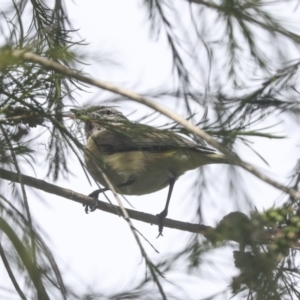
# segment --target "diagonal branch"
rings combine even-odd
[[[4,169],[0,168],[0,178],[11,181],[20,183],[20,179],[24,184],[32,187],[73,201],[81,204],[88,205],[92,203],[93,199],[89,197],[65,188],[60,187],[56,185],[51,184],[43,180],[37,179],[33,177],[25,175],[21,175]],[[165,227],[196,233],[205,234],[209,231],[211,227],[203,225],[188,223],[178,221],[169,219],[165,219],[164,223],[164,227]],[[147,223],[151,224],[159,225],[159,220],[157,216],[146,213],[140,212],[130,209],[125,208],[130,218]],[[117,215],[120,215],[121,211],[119,206],[113,205],[99,200],[98,205],[98,209],[110,213]]]
[[[24,184],[43,191],[86,205],[90,204],[94,200],[89,197],[65,188],[60,187],[39,179],[33,178],[33,177],[16,173],[0,168],[0,178],[11,181],[20,183],[21,180]],[[164,219],[164,227],[170,228],[193,233],[201,234],[209,238],[210,234],[214,231],[215,228],[201,224],[196,224],[169,219]],[[131,219],[137,220],[145,223],[159,225],[159,220],[157,216],[142,212],[141,212],[126,208],[128,215]],[[272,228],[270,229],[264,229],[259,235],[255,236],[253,242],[257,243],[266,244],[270,243],[278,233],[284,232],[279,228]],[[121,212],[121,208],[118,206],[107,203],[108,202],[98,201],[98,209],[119,216]],[[293,241],[290,246],[299,248],[300,244],[298,241]],[[229,237],[228,241],[240,242],[239,240],[233,237]],[[223,220],[227,217],[225,216]]]
[[[132,233],[138,245],[142,255],[144,258],[148,266],[154,281],[156,283],[161,295],[164,300],[167,300],[165,293],[156,273],[155,270],[156,269],[151,261],[148,256],[142,244],[137,232],[134,227],[130,218],[128,211],[124,206],[121,200],[114,187],[106,175],[102,170],[101,168],[96,165],[97,171],[102,174],[102,175],[108,186],[108,187],[112,192],[119,205],[118,209],[122,214],[124,218],[129,226]]]
[[[238,155],[230,151],[225,147],[219,143],[212,137],[208,134],[179,115],[171,111],[165,107],[141,95],[130,90],[125,89],[104,81],[102,81],[80,74],[79,71],[68,68],[58,63],[29,52],[25,50],[16,50],[11,53],[15,59],[24,59],[25,61],[37,63],[48,69],[52,70],[69,77],[76,79],[80,81],[120,95],[152,108],[177,122],[191,132],[195,134],[226,155],[230,159],[232,163],[241,167],[268,184],[288,194],[295,199],[300,199],[300,193],[297,189],[290,188],[268,177],[256,169],[251,165],[241,160]]]
[[[5,267],[15,289],[22,300],[27,300],[27,299],[19,285],[16,278],[15,277],[11,268],[8,260],[5,254],[5,252],[0,242],[0,256]]]

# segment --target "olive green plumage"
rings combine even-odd
[[[214,163],[227,163],[226,159],[223,155],[208,147],[196,144],[177,134],[145,125],[131,122],[119,112],[111,107],[100,107],[88,115],[92,118],[85,122],[85,128],[87,140],[85,155],[85,160],[87,168],[96,181],[107,188],[107,184],[96,166],[99,166],[111,182],[116,187],[130,180],[131,184],[117,189],[118,193],[129,195],[141,195],[151,193],[159,190],[169,185],[171,179],[176,179],[186,172],[204,165]]]

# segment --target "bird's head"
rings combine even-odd
[[[120,125],[128,120],[121,112],[112,107],[108,106],[92,106],[85,109],[80,110],[74,109],[71,110],[74,114],[79,116],[85,123],[84,127],[86,138],[88,138],[96,131],[101,131],[110,126]]]

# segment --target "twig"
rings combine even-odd
[[[130,216],[127,210],[124,206],[121,200],[114,187],[107,176],[102,170],[102,169],[95,164],[95,167],[99,170],[97,170],[102,176],[106,182],[108,186],[108,187],[112,192],[119,205],[119,209],[120,209],[124,218],[128,224],[133,235],[138,245],[141,252],[142,257],[144,257],[147,266],[148,266],[153,279],[157,286],[161,295],[164,300],[167,300],[165,293],[156,273],[156,269],[154,265],[149,258],[141,242],[136,230],[135,229],[131,221]]]
[[[0,168],[0,178],[15,182],[20,182],[20,177],[24,184],[32,187],[73,201],[79,203],[86,205],[91,204],[94,200],[89,197],[71,190],[54,185],[42,180],[34,178],[30,176],[18,174],[4,169]],[[212,227],[201,224],[196,224],[169,219],[164,219],[164,227],[180,230],[188,232],[201,234],[205,236],[211,233],[214,228]],[[159,220],[157,216],[142,212],[141,212],[126,208],[129,218],[141,221],[145,223],[159,225]],[[98,200],[98,206],[97,208],[103,211],[120,216],[120,207]],[[273,237],[281,231],[281,229],[277,228],[275,229],[265,229],[263,235],[263,239],[260,238],[254,242],[267,244],[272,241]],[[298,248],[300,247],[300,243],[295,242],[291,245]]]
[[[15,289],[22,300],[27,300],[27,299],[19,285],[16,278],[15,277],[7,259],[3,248],[0,242],[0,255],[2,259],[2,261],[6,269],[14,287],[15,287]]]
[[[1,123],[0,126],[0,131],[1,131],[10,150],[11,155],[12,157],[13,163],[17,172],[19,175],[19,181],[21,188],[24,204],[25,209],[27,216],[30,231],[31,249],[34,263],[37,264],[36,255],[36,247],[35,243],[34,236],[32,221],[30,209],[29,207],[27,195],[24,183],[22,181],[21,173],[17,158],[13,149],[13,147],[7,133]]]
[[[86,205],[92,204],[93,199],[85,195],[80,194],[68,189],[64,188],[54,185],[42,180],[34,178],[30,176],[18,174],[4,169],[0,168],[0,178],[11,181],[16,182],[20,182],[20,177],[24,184],[49,193]],[[181,230],[195,233],[206,234],[212,228],[208,226],[188,223],[187,223],[169,219],[164,219],[164,227],[166,227]],[[159,225],[159,220],[156,215],[152,215],[147,213],[140,212],[130,209],[125,208],[130,218],[147,223],[152,224]],[[120,216],[120,210],[119,206],[113,205],[99,200],[98,205],[98,209],[110,213]]]
[[[293,40],[299,37],[298,35],[290,31],[275,27],[262,22],[254,18],[240,10],[239,12],[239,16],[246,21],[257,25],[264,29],[269,31],[271,30],[276,32],[280,34]],[[221,5],[219,5],[210,1],[210,2],[202,0],[188,0],[188,2],[196,4],[205,6],[209,8],[214,9],[228,16],[228,12],[227,12],[225,7]]]
[[[218,142],[208,134],[179,115],[171,111],[165,107],[139,94],[129,90],[119,87],[107,82],[98,80],[81,74],[77,71],[66,67],[58,63],[29,52],[25,52],[24,50],[16,50],[12,52],[12,56],[19,59],[22,58],[26,61],[37,63],[47,68],[69,77],[76,79],[80,81],[123,96],[130,99],[148,106],[170,118],[177,122],[191,132],[195,134],[204,140],[209,144],[226,155],[233,164],[240,166],[255,176],[276,188],[288,194],[292,197],[300,200],[300,192],[292,188],[287,187],[280,183],[268,177],[256,169],[251,165],[241,160],[238,155],[230,151]]]

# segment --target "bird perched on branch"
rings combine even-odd
[[[97,208],[98,197],[99,193],[108,190],[109,186],[106,179],[113,185],[118,193],[126,195],[142,195],[152,193],[169,186],[169,189],[165,207],[159,215],[159,235],[162,235],[163,226],[163,222],[168,213],[168,209],[174,185],[177,179],[187,171],[194,169],[207,164],[220,163],[228,163],[225,156],[208,147],[196,144],[181,136],[166,130],[160,130],[153,127],[129,121],[122,113],[112,107],[102,106],[89,108],[80,114],[85,116],[85,134],[87,139],[84,156],[87,169],[95,180],[106,188],[94,191],[90,196],[94,197],[95,204],[86,208],[86,212],[93,211]],[[105,174],[107,179],[104,178],[103,173]]]

